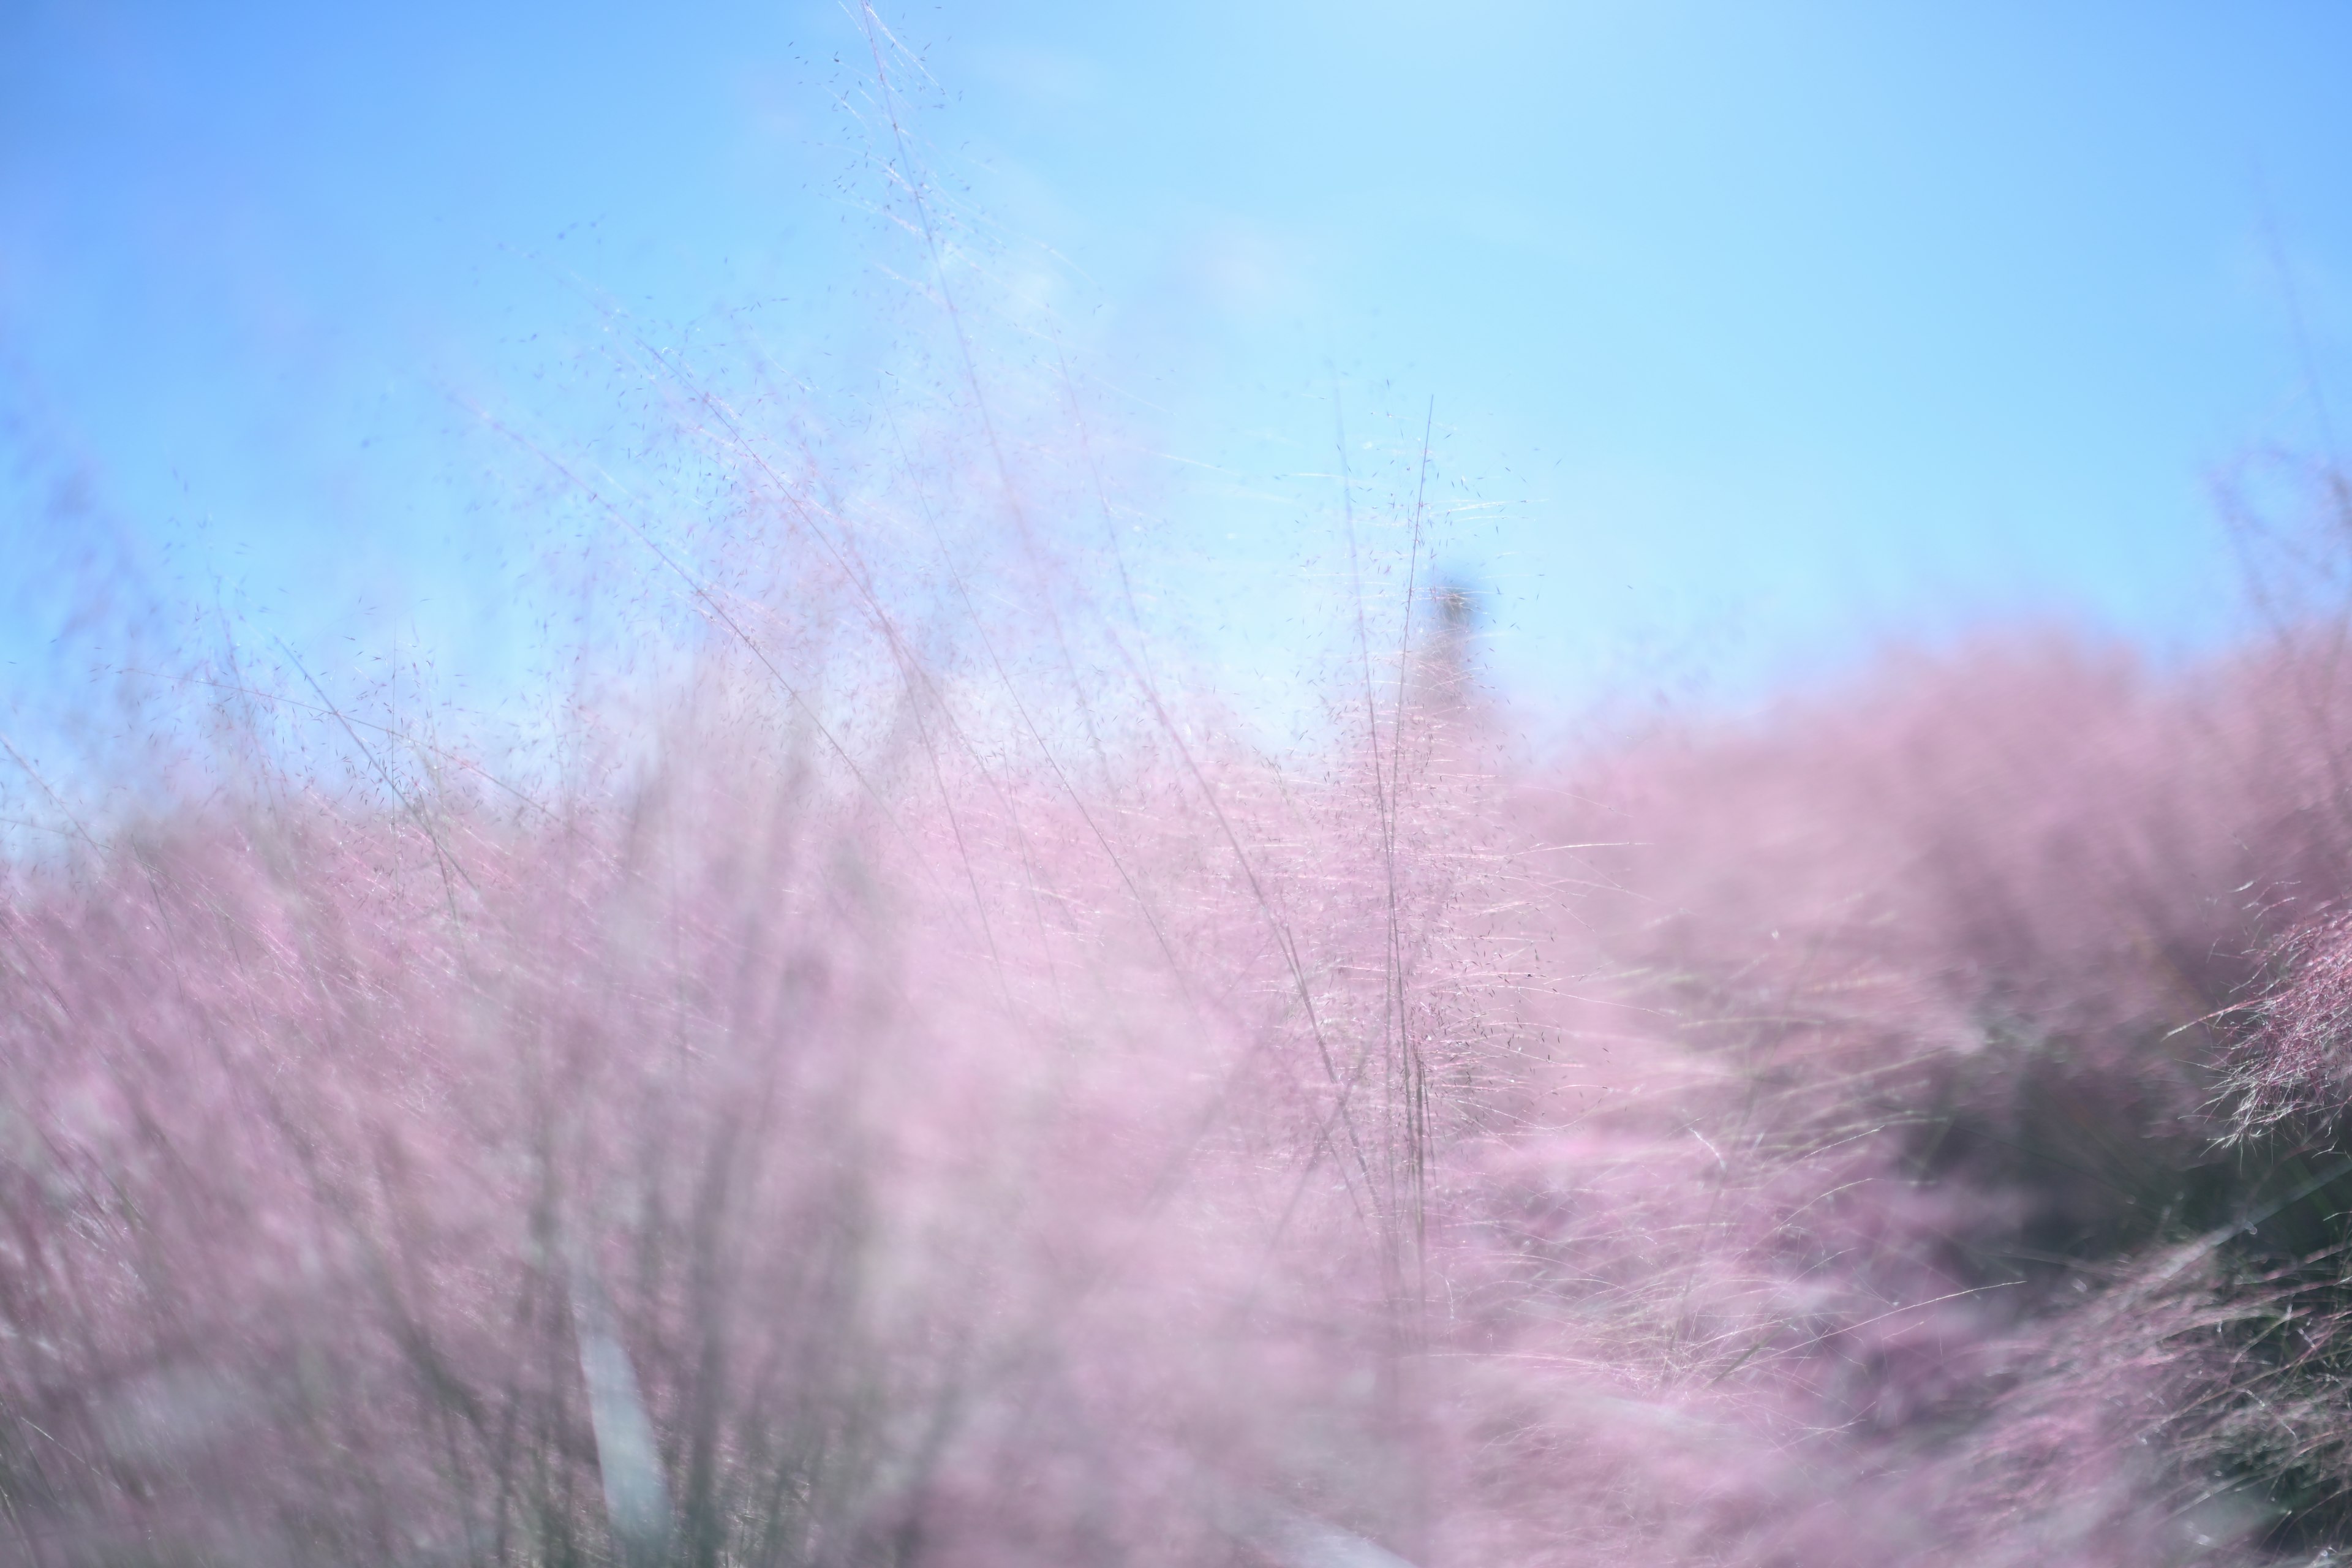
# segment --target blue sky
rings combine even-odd
[[[2334,5],[1192,3],[1178,6],[984,4],[883,8],[935,86],[909,73],[922,158],[1017,327],[1050,319],[1128,456],[1121,484],[1167,542],[1165,580],[1237,670],[1311,643],[1316,595],[1279,586],[1327,557],[1337,515],[1334,414],[1345,418],[1370,511],[1392,503],[1435,398],[1444,563],[1488,592],[1497,679],[1538,706],[1702,668],[1729,689],[1848,658],[1874,639],[2006,617],[2073,615],[2167,648],[2221,636],[2235,603],[2210,487],[2232,464],[2270,446],[2319,452],[2352,331],[2351,12]],[[815,400],[866,396],[923,330],[856,123],[836,106],[871,70],[855,19],[834,5],[321,6],[0,0],[0,401],[16,471],[0,540],[23,563],[104,524],[156,580],[236,601],[298,643],[402,628],[464,660],[517,566],[494,550],[509,493],[481,483],[480,407],[593,447],[623,416],[582,363],[616,307],[664,342],[744,331]],[[23,615],[0,648],[26,682],[47,622]],[[70,472],[90,510],[50,504]]]

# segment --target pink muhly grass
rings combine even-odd
[[[2309,919],[2278,936],[2263,953],[2267,967],[2279,975],[2277,985],[2242,1011],[2252,1026],[2236,1060],[2240,1113],[2246,1125],[2257,1126],[2295,1116],[2340,1117],[2352,1076],[2352,919],[2332,910]]]
[[[1991,638],[1735,721],[1691,720],[1505,771],[1467,590],[1430,576],[1428,414],[1380,527],[1342,479],[1349,588],[1322,727],[1277,756],[1146,629],[1117,496],[1067,385],[1000,387],[935,191],[910,159],[890,39],[866,11],[893,206],[952,326],[944,395],[887,410],[889,459],[710,384],[614,319],[614,365],[669,424],[613,471],[492,422],[530,475],[593,523],[547,557],[589,562],[537,743],[507,747],[394,681],[358,700],[297,657],[140,649],[150,746],[56,775],[9,742],[49,847],[0,869],[0,1555],[30,1563],[802,1564],[2123,1564],[2316,1562],[2352,1542],[2352,1162],[2338,1152],[2352,967],[2352,704],[2328,622],[2171,673],[2061,637]]]
[[[5,1478],[12,1549],[29,1561],[444,1562],[2116,1563],[2273,1560],[2335,1540],[2352,1494],[2347,1309],[2335,1271],[2349,1167],[2332,1152],[2334,974],[2352,834],[2333,810],[2333,735],[2277,695],[2292,646],[2161,679],[2061,642],[1978,647],[1747,725],[1654,733],[1495,788],[1464,765],[1486,720],[1434,668],[1326,762],[1269,763],[1162,689],[1077,773],[1078,738],[906,668],[815,710],[777,697],[756,659],[719,645],[688,661],[688,696],[610,782],[513,797],[389,772],[386,790],[332,792],[285,764],[12,874],[0,922]]]
[[[894,776],[886,747],[831,790],[816,736],[746,749],[729,731],[761,717],[739,705],[709,734],[680,726],[625,791],[510,814],[464,795],[350,805],[300,786],[180,809],[65,868],[19,870],[5,908],[7,1275],[7,1501],[17,1549],[42,1560],[116,1560],[159,1542],[235,1561],[909,1561],[912,1557],[1183,1560],[1231,1542],[1229,1494],[1255,1520],[1292,1487],[1306,1430],[1336,1441],[1318,1507],[1386,1534],[1411,1489],[1379,1480],[1416,1437],[1391,1367],[1420,1338],[1404,1067],[1381,1054],[1406,1029],[1421,1061],[1449,1064],[1443,974],[1396,989],[1395,964],[1444,957],[1422,923],[1449,883],[1437,850],[1323,860],[1356,779],[1277,781],[1195,735],[1184,780],[1097,790],[950,756]]]

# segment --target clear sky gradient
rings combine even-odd
[[[1179,596],[1313,555],[1332,527],[1335,397],[1371,472],[1392,474],[1433,396],[1449,507],[1440,553],[1490,594],[1497,676],[1532,701],[1698,664],[1736,686],[1847,658],[1874,636],[2063,613],[2171,648],[2225,630],[2232,595],[2210,484],[2266,447],[2322,452],[2352,330],[2352,10],[2338,5],[1189,3],[884,6],[938,86],[919,86],[924,154],[1015,293],[1041,291],[1126,432],[1144,506],[1200,565],[1165,585]],[[476,544],[499,502],[471,488],[465,405],[523,410],[560,426],[598,417],[562,366],[613,302],[664,332],[751,312],[767,347],[824,395],[892,360],[869,178],[836,100],[867,68],[855,16],[830,4],[340,5],[0,0],[0,408],[14,469],[0,540],[22,565],[100,517],[166,578],[227,585],[297,638],[330,635],[357,605],[455,643],[491,585]],[[0,639],[20,679],[42,628],[26,618]],[[1278,658],[1286,631],[1256,626],[1235,659]],[[68,473],[93,510],[54,504]]]

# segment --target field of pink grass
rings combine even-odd
[[[1151,630],[1155,584],[1068,376],[998,374],[961,235],[911,159],[885,37],[867,11],[885,204],[950,337],[855,431],[711,390],[682,358],[607,321],[614,374],[662,433],[606,463],[485,415],[531,479],[493,499],[562,514],[534,577],[573,631],[504,702],[527,744],[419,682],[373,685],[166,605],[92,654],[111,695],[7,748],[0,884],[0,1561],[39,1568],[1666,1568],[2325,1563],[2352,1547],[2352,686],[2342,617],[2306,607],[2184,667],[2066,632],[1988,634],[1735,717],[1694,715],[1526,763],[1478,673],[1475,600],[1433,575],[1425,416],[1381,517],[1341,480],[1340,616],[1307,738],[1284,751]]]
[[[2063,635],[1991,638],[1746,717],[1663,726],[1538,766],[1500,769],[1454,599],[1336,696],[1328,748],[1273,761],[1212,706],[1159,682],[1111,624],[992,628],[958,656],[925,653],[841,554],[824,614],[736,596],[657,678],[666,698],[607,763],[519,785],[393,724],[314,712],[345,773],[271,738],[253,673],[216,680],[210,779],[11,865],[0,922],[0,1548],[26,1563],[2123,1563],[2317,1562],[2352,1531],[2345,1093],[2352,711],[2336,632],[2318,623],[2169,673]],[[1040,694],[1075,642],[1122,661],[1076,703]]]

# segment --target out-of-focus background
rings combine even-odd
[[[1935,637],[1981,618],[2075,617],[2165,650],[2210,647],[2239,613],[2217,488],[2293,510],[2267,454],[2326,457],[2352,311],[2352,213],[2340,199],[2352,110],[2340,81],[2352,19],[2337,8],[1664,4],[1202,4],[1171,6],[976,4],[888,8],[913,144],[951,246],[983,262],[991,293],[967,310],[1066,373],[1160,552],[1150,589],[1243,693],[1314,638],[1344,498],[1374,511],[1412,484],[1428,409],[1440,562],[1484,595],[1488,668],[1530,713],[1567,714],[1598,693],[1708,701],[1843,666],[1887,635]],[[592,449],[614,424],[615,374],[595,356],[614,333],[759,366],[845,420],[901,376],[935,302],[876,170],[893,156],[858,15],[824,3],[349,7],[13,0],[0,7],[0,409],[8,487],[0,536],[21,563],[96,539],[149,580],[304,649],[418,647],[491,682],[518,659],[519,499],[481,484],[487,425],[527,423],[566,449]],[[0,647],[20,700],[56,678],[40,658],[65,612],[19,584]]]

